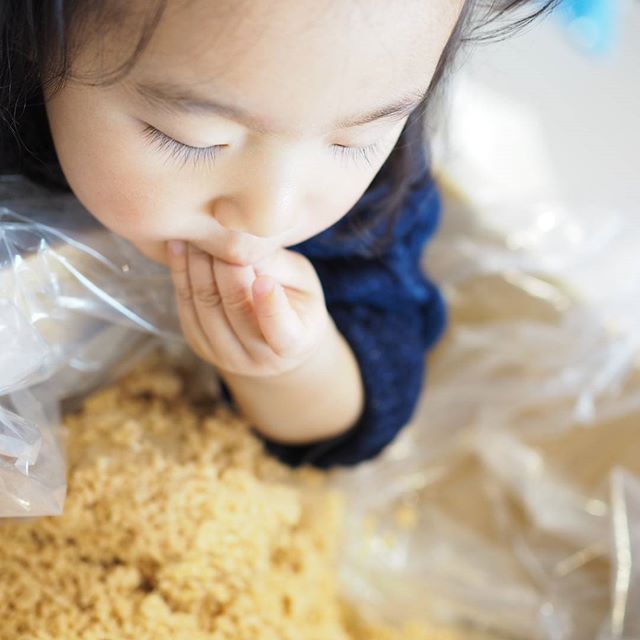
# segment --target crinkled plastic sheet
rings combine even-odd
[[[545,144],[545,132],[531,109],[460,75],[434,148],[447,184],[443,228],[425,256],[425,268],[445,289],[452,321],[444,342],[430,358],[427,384],[410,426],[382,457],[352,472],[338,474],[335,481],[350,495],[342,576],[347,594],[373,615],[399,619],[415,616],[450,618],[489,630],[492,637],[552,640],[631,640],[640,638],[640,334],[640,236],[639,211],[615,211],[592,203],[567,205]]]
[[[334,476],[349,498],[341,574],[345,593],[373,617],[401,620],[438,617],[483,628],[500,637],[558,640],[627,640],[640,637],[640,449],[639,444],[640,384],[637,372],[637,316],[639,269],[629,257],[640,243],[625,220],[610,215],[577,215],[555,204],[506,206],[500,214],[510,215],[511,228],[497,230],[485,216],[483,224],[454,198],[449,198],[444,230],[427,255],[429,269],[442,285],[451,304],[451,331],[430,361],[428,383],[411,425],[380,459]],[[64,498],[64,460],[57,436],[61,400],[88,391],[118,373],[157,342],[148,336],[171,338],[178,334],[170,282],[165,270],[139,256],[128,244],[100,228],[70,196],[46,196],[21,181],[2,182],[0,227],[0,516],[60,514]],[[625,278],[613,278],[623,264]],[[594,286],[596,277],[608,286]]]
[[[141,257],[129,244],[102,229],[71,196],[50,194],[17,177],[5,177],[0,184],[0,517],[61,514],[65,493],[64,456],[59,443],[60,402],[94,388],[142,356],[154,342],[148,336],[177,336],[172,292],[166,270]]]
[[[428,382],[410,427],[382,457],[352,472],[336,474],[336,482],[349,496],[343,581],[348,594],[370,612],[387,618],[441,617],[464,621],[503,637],[554,640],[629,640],[640,637],[640,379],[638,368],[640,304],[640,231],[632,218],[609,212],[566,211],[559,203],[504,205],[479,215],[455,195],[448,194],[444,227],[425,257],[425,266],[443,286],[450,304],[451,326],[446,339],[429,361]]]

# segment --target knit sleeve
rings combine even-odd
[[[384,449],[410,420],[416,406],[425,377],[425,354],[442,333],[446,317],[442,296],[421,269],[421,257],[427,241],[434,233],[440,214],[440,199],[431,177],[426,177],[411,193],[396,224],[393,242],[382,255],[368,256],[362,248],[346,250],[344,246],[328,250],[320,248],[317,243],[299,245],[299,250],[312,261],[323,285],[327,307],[337,326],[350,345],[359,365],[365,392],[364,409],[356,424],[347,432],[336,438],[306,445],[286,445],[266,441],[267,448],[281,460],[291,465],[309,464],[320,467],[351,465],[375,456]]]

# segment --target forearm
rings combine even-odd
[[[239,409],[264,436],[280,442],[299,444],[326,439],[340,434],[354,425],[363,410],[364,392],[358,364],[348,343],[332,323],[325,340],[310,359],[299,367],[282,375],[266,378],[241,376],[222,371],[219,372],[232,394]]]

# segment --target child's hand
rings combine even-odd
[[[321,283],[311,263],[303,255],[281,248],[265,260],[250,266],[234,265],[211,256],[190,243],[171,241],[168,247],[169,262],[175,287],[180,320],[186,340],[198,355],[221,370],[239,375],[258,377],[278,375],[299,366],[313,355],[322,342],[332,324],[325,304]]]

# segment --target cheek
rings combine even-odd
[[[384,154],[373,166],[357,170],[344,167],[339,167],[333,171],[325,173],[326,178],[318,192],[318,199],[312,209],[315,213],[309,222],[308,237],[324,231],[344,217],[359,200],[367,189],[390,153],[390,149],[388,153]]]
[[[326,185],[325,193],[331,194],[334,214],[329,221],[332,224],[348,213],[351,208],[356,204],[365,192],[389,157],[399,140],[406,122],[406,118],[394,127],[380,144],[380,152],[372,161],[370,165],[357,164],[347,167],[337,167],[332,177],[332,182]]]
[[[182,216],[178,212],[189,208],[189,185],[183,180],[178,181],[169,167],[165,167],[162,161],[155,159],[140,136],[134,121],[121,115],[105,101],[103,106],[90,95],[90,90],[64,89],[48,102],[47,109],[56,151],[63,171],[73,192],[94,217],[114,232],[133,241],[149,241],[165,239],[171,234],[179,233]]]

